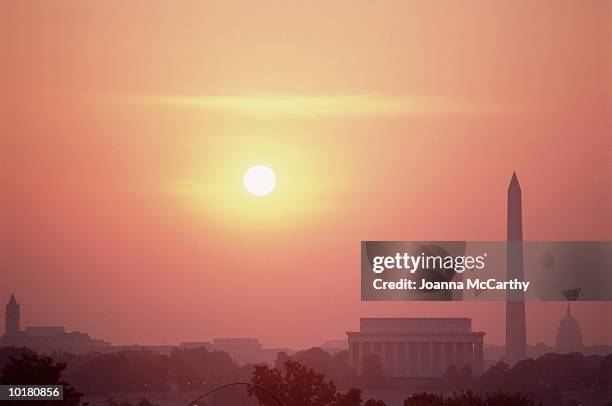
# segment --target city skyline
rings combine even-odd
[[[0,298],[8,298],[14,290],[22,304],[23,325],[61,325],[118,343],[161,344],[215,337],[257,336],[265,345],[304,348],[358,329],[360,317],[470,317],[475,331],[486,331],[489,344],[505,343],[504,303],[363,303],[359,299],[360,241],[505,241],[507,184],[514,170],[520,178],[523,198],[524,241],[612,241],[611,119],[608,5],[603,2],[520,3],[477,0],[469,8],[459,3],[339,1],[322,6],[309,1],[295,4],[274,0],[262,5],[242,0],[215,3],[187,0],[180,5],[159,1],[91,3],[58,0],[52,3],[9,1],[2,4],[3,95],[0,146]],[[527,303],[527,342],[554,342],[559,303]],[[610,314],[610,303],[583,302],[572,307],[587,342],[612,342],[612,329],[602,327],[601,315]],[[259,164],[270,168],[275,175],[275,190],[266,196],[250,195],[243,183],[246,171]]]
[[[566,307],[565,317],[561,318],[555,333],[553,348],[561,349],[576,348],[576,345],[583,346],[583,339],[578,321],[572,316],[570,303],[578,304],[581,302],[567,302]],[[62,334],[67,332],[65,326],[58,324],[51,326],[26,326],[22,330],[21,319],[21,308],[13,293],[5,307],[4,337],[10,339],[21,333],[26,333],[30,331],[40,331],[47,329],[58,331],[61,329]],[[150,348],[172,346],[188,348],[197,348],[201,346],[211,347],[218,340],[259,340],[252,337],[215,337],[209,336],[196,341],[182,341],[178,343],[157,343],[160,345],[150,345]],[[346,343],[348,349],[349,340],[345,338],[340,339],[336,338],[327,340],[317,345],[308,346],[300,349],[315,347],[337,349],[342,347],[335,347],[331,344]],[[427,321],[444,320],[470,320],[471,326],[471,318],[454,318],[432,317],[419,319]],[[111,343],[100,339],[93,339],[104,346],[98,346],[98,350],[110,347]],[[134,345],[148,346],[141,343],[131,343],[129,344],[116,346],[117,350],[129,348]],[[383,317],[378,320],[414,320],[419,318],[388,318]],[[612,346],[612,343],[598,343],[594,342],[588,344],[597,345]],[[82,333],[77,330],[70,333],[83,335],[89,337],[86,333]],[[20,345],[10,341],[3,343],[0,339],[0,344]],[[360,318],[360,324],[365,320],[375,320],[371,318]],[[537,342],[539,343],[527,343],[527,345],[544,344],[548,343]],[[301,348],[284,348],[284,350],[297,350]],[[494,346],[498,345],[484,342],[487,346]],[[577,339],[580,344],[575,344]],[[561,302],[553,302],[557,304]]]
[[[516,171],[513,171],[507,190],[507,226],[508,260],[506,270],[508,279],[517,278],[524,281],[522,245],[523,244],[522,195],[520,186]],[[525,307],[530,303],[525,301],[522,295],[518,299],[509,294],[505,304],[506,320],[506,357],[512,364],[526,357],[527,350],[526,345],[545,344],[554,347],[559,338],[559,331],[556,338],[553,333],[548,335],[547,339],[530,342],[526,339],[526,312]],[[141,342],[120,343],[118,348],[123,348],[132,344],[156,347],[167,347],[175,345],[179,342],[203,342],[202,336],[198,337],[180,338],[174,342]],[[337,339],[338,337],[326,336],[317,342],[294,346],[284,343],[277,342],[272,346],[288,348],[307,348],[319,346],[324,340]],[[6,326],[13,325],[19,325],[20,316],[19,311],[20,306],[15,302],[15,297],[12,292],[8,306],[15,305],[17,310],[17,315],[12,318],[5,318]],[[601,319],[596,319],[595,323],[596,331],[606,333],[605,324],[601,325]],[[590,342],[587,337],[586,342],[593,345],[606,345],[612,343],[612,341],[600,341],[594,340]],[[532,302],[532,306],[545,307],[550,307],[550,303],[544,302]],[[587,307],[591,307],[593,303],[576,301],[575,306],[579,307],[583,304]],[[228,336],[243,338],[253,336],[248,334],[229,334]],[[486,304],[492,308],[499,307],[499,302],[490,302]],[[448,319],[449,316],[436,315],[432,320],[437,319],[441,320]],[[465,317],[465,315],[454,313],[453,317]],[[491,345],[499,345],[494,341],[485,343]],[[407,317],[404,313],[393,317]],[[606,301],[599,304],[606,306],[610,304]],[[570,315],[568,306],[567,318],[573,319]],[[509,340],[514,340],[512,346],[508,345]],[[215,334],[205,336],[210,340]],[[522,244],[517,252],[517,243]],[[454,302],[460,305],[467,302]],[[542,325],[542,321],[538,319],[538,324]],[[358,319],[363,321],[363,316]],[[518,303],[520,308],[515,307]],[[560,302],[551,302],[555,304]],[[384,315],[379,317],[388,317]]]
[[[516,172],[513,171],[508,188],[507,213],[507,231],[508,251],[507,278],[512,279],[524,280],[522,249],[523,240],[522,205],[521,189]],[[554,348],[555,339],[554,335],[531,343],[527,339],[525,309],[530,302],[525,302],[524,298],[518,299],[509,294],[506,304],[506,310],[506,355],[512,364],[526,357],[527,350],[525,345],[533,345],[542,343],[547,345],[552,343]],[[119,344],[119,349],[131,345],[139,345],[155,347],[166,347],[176,345],[173,343],[145,342],[141,343],[135,342]],[[10,323],[19,325],[19,306],[15,301],[15,295],[11,293],[9,305],[14,303],[17,308],[17,316],[16,320],[5,319],[6,326]],[[605,322],[602,326],[600,319],[592,320],[587,319],[587,324],[590,320],[595,322],[595,331],[606,335]],[[610,306],[608,302],[582,302],[578,301],[574,304],[578,307],[583,303],[585,308],[599,305]],[[317,343],[310,343],[296,346],[292,348],[304,348],[317,347],[322,341],[336,338],[328,336],[323,338]],[[531,302],[532,306],[541,308],[551,306],[546,302]],[[589,344],[598,345],[608,345],[611,341],[597,341],[596,339]],[[190,337],[184,341],[202,342],[202,337]],[[276,347],[284,346],[288,348],[293,346],[284,343],[274,342]],[[230,334],[225,336],[246,337],[251,337],[247,334]],[[486,304],[492,308],[499,306],[499,302],[490,302]],[[431,319],[443,319],[448,316],[437,315]],[[509,341],[513,335],[514,346],[508,346]],[[520,251],[516,251],[516,245],[519,241],[521,245]],[[392,315],[396,317],[407,317],[402,313]],[[461,314],[449,313],[454,316],[465,317]],[[485,344],[494,345],[499,345],[494,341]],[[542,321],[538,318],[538,324],[542,325]],[[461,305],[467,302],[455,302]],[[73,334],[81,334],[76,330]],[[205,337],[212,338],[214,334]],[[510,335],[509,331],[516,331]],[[522,347],[520,341],[525,342]],[[520,308],[515,307],[520,304]],[[518,267],[518,271],[514,268]]]

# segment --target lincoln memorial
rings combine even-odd
[[[459,370],[465,366],[469,366],[475,375],[481,375],[483,366],[483,342],[484,332],[471,332],[471,319],[467,318],[361,318],[359,332],[347,332],[349,347],[349,365],[361,373],[364,357],[375,353],[380,359],[385,375],[389,377],[441,377],[452,364]]]

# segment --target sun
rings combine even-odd
[[[276,185],[276,176],[272,169],[264,165],[255,165],[247,170],[244,175],[244,185],[247,191],[253,195],[258,196],[265,196],[271,193],[274,189]]]

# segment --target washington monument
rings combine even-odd
[[[506,280],[524,280],[523,246],[521,190],[516,173],[513,174],[508,190],[507,217],[507,273]],[[524,294],[522,290],[507,290],[506,297],[506,362],[511,365],[526,358],[526,328]]]

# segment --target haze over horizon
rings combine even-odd
[[[384,8],[366,1],[290,4],[278,0],[256,6],[247,1],[169,3],[142,0],[121,4],[6,1],[1,5],[0,46],[4,61],[0,83],[8,102],[1,105],[0,162],[0,305],[5,305],[13,291],[22,307],[22,325],[63,325],[118,344],[166,344],[226,337],[257,337],[265,346],[302,348],[345,337],[345,331],[358,329],[359,317],[472,317],[474,330],[486,331],[485,343],[504,343],[504,303],[361,303],[359,294],[360,240],[504,240],[506,236],[506,188],[515,170],[523,190],[524,240],[612,240],[612,125],[610,11],[605,2],[509,3],[475,2],[469,9],[453,2],[415,4],[389,1]],[[552,343],[566,303],[527,303],[527,341]],[[586,343],[612,343],[612,326],[604,326],[611,303],[573,303]],[[266,197],[249,196],[242,184],[245,171],[257,163],[269,166],[276,174],[276,189]]]

